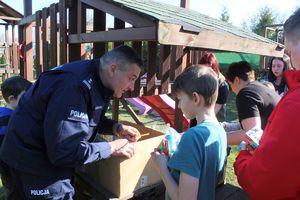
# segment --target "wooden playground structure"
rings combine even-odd
[[[147,47],[145,70],[148,74],[145,87],[141,90],[142,84],[137,80],[135,90],[126,96],[132,97],[144,95],[166,94],[170,92],[170,85],[184,68],[192,64],[197,64],[202,51],[206,50],[243,52],[269,56],[283,56],[283,46],[275,42],[247,31],[241,30],[228,24],[201,14],[186,8],[182,8],[156,2],[150,2],[127,0],[117,0],[113,1],[105,0],[62,0],[31,15],[31,1],[27,0],[24,8],[25,17],[18,22],[19,30],[19,44],[25,44],[21,51],[26,59],[20,59],[20,73],[29,80],[33,80],[33,65],[37,76],[42,72],[58,65],[85,58],[85,44],[89,43],[92,47],[91,58],[98,58],[111,48],[125,43],[131,45],[141,56],[143,47]],[[176,108],[175,118],[176,130],[182,130],[182,113]],[[119,100],[115,99],[114,106],[113,118],[118,119]],[[87,26],[87,12],[93,12],[92,25]],[[113,17],[113,28],[109,28],[107,13]],[[189,1],[182,0],[181,7],[188,7]],[[155,77],[160,80],[160,85],[156,84]],[[156,59],[159,50],[159,60]],[[35,64],[32,60],[35,54]]]

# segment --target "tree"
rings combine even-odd
[[[251,26],[251,30],[255,33],[262,36],[265,36],[265,29],[266,25],[270,25],[275,24],[276,19],[275,16],[276,16],[270,7],[264,6],[266,7],[261,8],[259,12],[252,18],[250,28]],[[270,39],[275,39],[275,34],[273,31],[269,31],[267,37]]]
[[[230,17],[227,9],[226,6],[223,6],[222,8],[221,17],[219,19],[225,22],[229,23],[229,21]]]

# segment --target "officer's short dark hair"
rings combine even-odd
[[[285,21],[284,26],[284,34],[287,36],[291,36],[298,39],[299,38],[300,26],[300,8],[299,8]]]
[[[181,91],[192,97],[194,92],[195,92],[203,96],[205,102],[205,106],[209,107],[210,106],[214,103],[215,103],[217,98],[218,92],[218,82],[216,73],[214,72],[212,68],[206,66],[200,65],[194,65],[185,69],[176,79],[174,83],[174,88],[176,92],[181,92]]]
[[[14,76],[4,80],[4,81],[1,85],[1,89],[2,95],[7,103],[8,103],[8,97],[12,95],[16,98],[17,98],[19,94],[23,91],[25,91],[29,88],[31,87],[32,83],[29,81],[20,76]]]
[[[233,82],[235,78],[236,76],[244,81],[254,80],[255,78],[255,74],[253,69],[249,63],[245,61],[241,61],[239,62],[235,62],[229,65],[226,75],[226,79],[231,82]]]
[[[132,48],[126,45],[122,45],[113,49],[102,56],[100,60],[101,62],[101,67],[105,67],[108,66],[113,63],[117,63],[119,66],[121,70],[126,70],[129,63],[130,64],[137,64],[140,68],[142,65],[142,60]]]

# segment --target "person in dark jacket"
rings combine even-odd
[[[135,82],[140,74],[142,62],[133,50],[127,46],[120,46],[105,54],[99,59],[73,62],[59,66],[42,74],[35,83],[21,98],[18,107],[11,118],[7,135],[4,140],[0,153],[1,163],[9,168],[9,175],[15,187],[13,193],[8,199],[60,199],[69,200],[73,199],[74,189],[70,182],[76,167],[112,156],[125,156],[130,157],[134,155],[134,146],[135,136],[139,134],[138,130],[132,127],[123,125],[105,117],[111,97],[120,98],[124,92],[133,90]],[[93,140],[98,132],[120,136],[120,138],[112,142],[94,142]]]

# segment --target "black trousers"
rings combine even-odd
[[[64,179],[48,177],[31,175],[31,174],[24,173],[10,167],[4,162],[0,161],[0,168],[1,178],[3,183],[4,189],[5,187],[6,198],[10,200],[47,200],[73,200],[74,193],[74,189],[71,183],[71,178]]]

